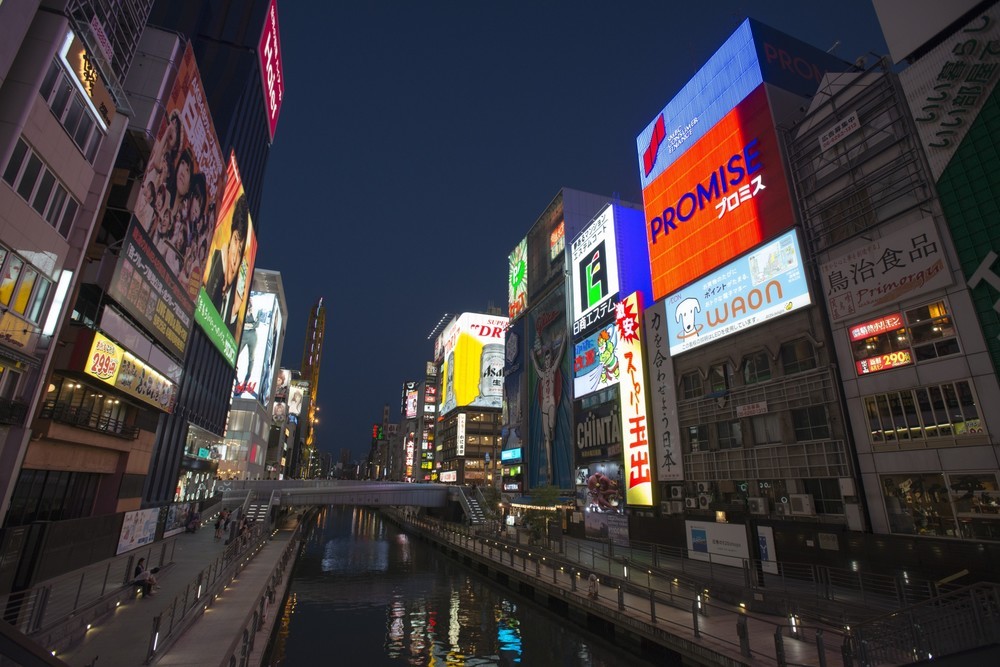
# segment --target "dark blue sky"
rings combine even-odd
[[[286,91],[265,182],[258,267],[281,271],[290,311],[282,365],[299,368],[309,309],[320,296],[326,300],[327,328],[318,402],[322,409],[317,444],[334,453],[347,446],[360,458],[368,452],[370,424],[381,420],[382,405],[389,402],[393,421],[398,421],[401,382],[419,378],[434,349],[427,336],[444,312],[483,311],[490,303],[506,309],[507,256],[562,186],[641,202],[635,147],[636,136],[747,15],[825,50],[840,42],[834,53],[845,60],[887,51],[870,0],[683,3],[663,0],[550,2],[544,0],[312,3],[278,0]]]

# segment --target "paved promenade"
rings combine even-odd
[[[120,605],[112,615],[88,631],[85,641],[57,657],[73,667],[137,667],[145,663],[150,650],[155,617],[162,616],[161,627],[165,628],[173,609],[178,618],[185,596],[192,602],[197,592],[196,576],[222,555],[226,547],[223,541],[214,539],[214,529],[208,524],[195,534],[185,535],[175,548],[173,563],[157,575],[159,587],[151,597],[132,599]],[[241,632],[272,580],[275,569],[295,532],[295,523],[280,528],[255,554],[251,551],[245,565],[236,578],[165,650],[161,650],[151,663],[161,665],[226,665],[234,648],[239,656]],[[267,623],[255,635],[255,654],[263,649],[277,613],[269,609],[266,615]],[[208,605],[208,595],[203,595],[203,606]],[[203,610],[190,608],[189,615]],[[280,604],[280,591],[273,604]],[[285,570],[283,582],[287,580],[289,567]]]

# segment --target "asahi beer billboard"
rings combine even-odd
[[[135,215],[126,235],[109,294],[176,356],[183,358],[209,247],[226,178],[225,161],[221,152],[193,53],[189,44],[181,60],[171,93],[166,100],[163,121],[157,134],[142,182],[142,191],[135,208]]]
[[[440,413],[444,414],[458,407],[470,406],[477,407],[501,408],[503,399],[503,378],[505,334],[508,326],[508,318],[474,313],[463,313],[444,329],[438,340],[437,346],[443,359],[441,381],[441,402]]]

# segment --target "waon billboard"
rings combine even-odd
[[[794,217],[765,86],[762,83],[644,189],[643,194],[654,300],[658,300],[792,226]]]

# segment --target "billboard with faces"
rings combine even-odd
[[[308,399],[310,382],[302,380],[293,380],[290,387],[288,397],[288,414],[291,416],[298,416],[301,414],[304,402]]]
[[[215,223],[226,180],[226,167],[190,43],[184,51],[170,94],[166,99],[164,113],[142,181],[141,190],[108,293],[115,300],[177,357],[183,358]]]
[[[243,330],[237,355],[236,374],[236,384],[234,390],[234,398],[254,398],[266,405],[270,395],[277,345],[277,339],[282,326],[280,310],[277,295],[272,293],[252,291],[243,323]]]
[[[241,333],[250,290],[257,247],[257,242],[249,212],[249,205],[238,170],[235,153],[231,153],[227,171],[227,177],[218,219],[206,251],[209,259],[205,265],[195,313],[195,318],[229,364],[236,367],[237,338]]]

